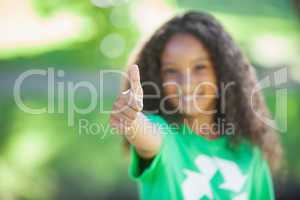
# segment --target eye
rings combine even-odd
[[[199,65],[196,65],[194,69],[196,70],[194,71],[200,71],[204,69],[206,67],[202,64],[197,64]]]
[[[163,69],[163,74],[166,75],[174,75],[178,72],[177,71],[176,69],[169,68],[165,68],[167,69]]]

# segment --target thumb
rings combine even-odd
[[[136,97],[140,99],[141,97],[142,99],[143,92],[142,87],[140,81],[140,75],[138,65],[135,64],[130,67],[128,72],[130,85],[131,90]]]

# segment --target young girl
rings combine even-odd
[[[130,176],[139,182],[141,199],[256,199],[266,200],[274,198],[274,193],[271,173],[278,169],[281,158],[281,147],[277,134],[255,115],[259,113],[268,116],[268,112],[260,92],[253,92],[257,83],[254,70],[227,32],[222,27],[211,15],[198,12],[188,12],[170,20],[157,30],[154,34],[143,46],[134,61],[135,65],[129,66],[126,91],[121,93],[114,105],[109,124],[124,134],[130,147],[131,159],[129,170]]]

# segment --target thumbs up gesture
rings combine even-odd
[[[120,133],[127,134],[127,133],[132,127],[134,122],[137,118],[138,114],[142,111],[143,107],[143,90],[140,82],[140,78],[139,69],[137,65],[134,65],[129,68],[128,72],[128,76],[130,85],[130,89],[121,93],[119,97],[118,97],[113,105],[112,112],[110,118],[110,126],[117,129]]]

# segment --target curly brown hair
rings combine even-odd
[[[131,63],[136,63],[140,69],[141,82],[143,89],[145,95],[154,95],[158,92],[150,85],[142,84],[146,82],[152,82],[159,86],[162,94],[162,80],[160,75],[161,59],[161,55],[168,40],[174,35],[180,33],[187,33],[191,34],[197,38],[204,44],[211,56],[215,69],[218,81],[218,87],[221,88],[220,83],[226,83],[235,82],[234,87],[230,87],[225,93],[218,96],[225,95],[226,104],[221,112],[221,98],[218,98],[217,108],[218,112],[215,116],[215,120],[220,119],[235,126],[235,133],[231,139],[236,142],[243,137],[249,140],[260,148],[269,164],[272,172],[278,171],[282,158],[282,149],[278,135],[276,131],[262,121],[255,115],[255,111],[258,111],[265,116],[270,116],[263,98],[259,91],[252,95],[251,100],[251,92],[255,87],[257,81],[254,69],[230,36],[216,19],[209,14],[196,11],[190,11],[180,15],[176,16],[160,27],[141,48],[137,53]],[[174,115],[167,114],[159,107],[163,96],[156,98],[144,98],[144,112],[149,112],[157,109],[159,114],[169,122],[181,123],[182,117],[179,113]],[[171,109],[172,106],[166,103],[166,107]],[[126,81],[124,90],[128,88],[128,84]]]

